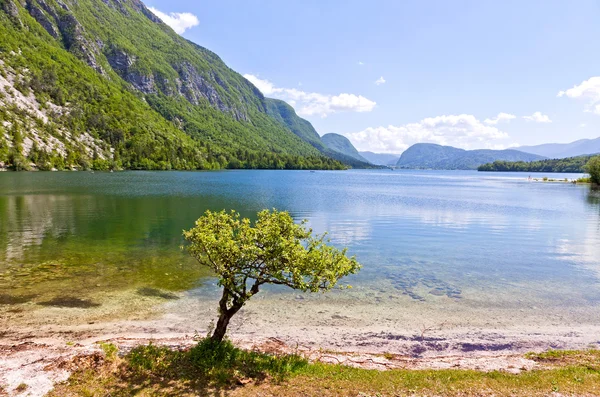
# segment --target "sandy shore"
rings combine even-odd
[[[452,299],[445,296],[430,297],[428,302],[417,302],[405,295],[369,289],[350,292],[337,292],[327,295],[264,293],[259,294],[234,318],[229,331],[230,339],[242,346],[280,352],[299,351],[313,359],[379,369],[394,368],[463,368],[516,371],[533,368],[535,363],[522,357],[524,352],[551,349],[581,349],[599,346],[600,340],[600,309],[570,307],[566,309],[530,306],[519,308],[518,302],[499,302],[497,307],[480,305],[478,300]],[[18,395],[41,396],[51,389],[53,383],[68,379],[69,369],[61,362],[79,354],[87,354],[99,350],[98,341],[108,341],[117,344],[123,352],[138,344],[150,342],[175,346],[187,346],[193,344],[196,337],[205,335],[216,314],[216,292],[202,296],[198,291],[176,294],[141,294],[135,291],[122,291],[95,297],[94,304],[84,302],[77,307],[41,306],[31,303],[0,306],[0,384],[9,396],[21,382],[29,386],[26,392]]]

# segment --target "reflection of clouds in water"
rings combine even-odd
[[[313,213],[309,220],[308,226],[312,228],[315,232],[320,234],[324,232],[329,232],[328,236],[334,244],[345,245],[352,245],[371,238],[372,234],[372,227],[371,223],[368,219],[346,218],[339,219],[336,217],[329,216],[332,214],[318,213]]]
[[[0,231],[6,234],[5,246],[0,248],[0,260],[8,262],[17,259],[22,259],[27,248],[33,246],[40,246],[48,235],[60,235],[66,233],[73,233],[75,229],[73,221],[74,217],[63,212],[67,210],[72,210],[72,198],[68,196],[56,195],[28,195],[26,196],[9,196],[2,198],[4,211],[0,215]]]
[[[574,261],[578,267],[591,271],[600,281],[600,199],[595,196],[597,192],[591,192],[587,202],[591,204],[587,218],[583,221],[581,226],[583,227],[585,222],[585,233],[578,239],[566,238],[562,239],[557,242],[556,253],[562,256],[569,261]]]
[[[421,223],[434,226],[455,229],[464,229],[473,223],[482,223],[483,221],[481,216],[472,212],[440,210],[436,209],[417,209],[415,210],[407,211],[406,216],[418,219]]]

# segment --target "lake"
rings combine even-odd
[[[134,291],[138,296],[167,300],[166,311],[185,312],[186,301],[216,296],[217,288],[208,271],[199,267],[179,248],[183,243],[181,231],[190,227],[205,210],[235,209],[248,218],[265,207],[289,211],[295,219],[307,219],[316,232],[328,231],[333,245],[347,248],[364,266],[360,273],[343,280],[353,286],[353,290],[334,293],[335,298],[353,297],[367,304],[366,315],[385,300],[387,307],[425,313],[429,310],[453,311],[467,323],[466,313],[482,313],[544,310],[549,322],[593,321],[600,298],[600,196],[584,185],[527,181],[528,173],[480,173],[468,171],[410,171],[364,170],[318,172],[300,171],[247,171],[207,172],[102,172],[0,173],[0,291],[0,307],[8,312],[18,305],[31,312],[50,308],[56,316],[60,308],[95,310],[118,291]],[[298,292],[272,287],[264,296],[294,299]],[[558,179],[579,177],[573,174],[547,175]]]

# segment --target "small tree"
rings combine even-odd
[[[253,226],[248,218],[241,219],[238,212],[207,212],[195,222],[195,227],[182,233],[189,244],[186,249],[200,264],[210,267],[216,274],[223,289],[222,296],[219,302],[219,318],[211,339],[221,341],[225,335],[230,320],[251,297],[255,295],[263,284],[272,284],[285,285],[294,289],[313,292],[330,290],[336,285],[340,278],[355,273],[361,268],[355,257],[346,257],[346,249],[340,250],[328,245],[324,235],[313,235],[312,230],[304,227],[306,220],[297,225],[287,212],[264,210],[258,213],[258,218]]]
[[[596,184],[600,184],[600,156],[596,156],[592,158],[591,158],[586,165],[586,171],[590,174],[590,178],[591,182]]]

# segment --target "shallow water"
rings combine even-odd
[[[333,244],[346,247],[365,266],[360,273],[345,280],[361,291],[395,291],[425,305],[439,304],[441,297],[478,308],[538,307],[592,309],[600,300],[600,197],[586,186],[563,183],[528,182],[526,173],[482,173],[463,171],[394,171],[372,170],[331,172],[275,171],[67,173],[0,173],[0,292],[0,305],[13,305],[28,302],[41,306],[94,308],[96,295],[110,291],[131,289],[143,296],[174,297],[168,292],[192,290],[199,295],[214,293],[214,283],[205,269],[201,269],[180,250],[182,230],[190,227],[206,209],[234,209],[249,217],[265,207],[287,210],[297,219],[307,218],[316,232],[329,231]],[[555,175],[551,178],[577,178],[574,174]]]

